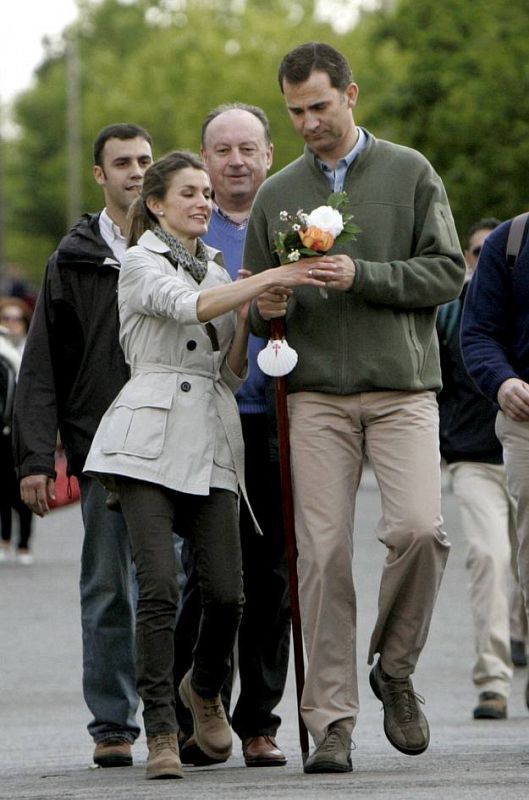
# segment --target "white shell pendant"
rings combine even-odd
[[[260,351],[257,357],[257,362],[262,372],[272,377],[278,377],[283,376],[291,372],[297,364],[298,359],[298,355],[296,351],[288,345],[287,341],[284,339],[270,339],[266,347]]]

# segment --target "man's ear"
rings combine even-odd
[[[99,165],[93,165],[93,174],[94,178],[99,185],[104,185],[106,182],[106,177],[103,168]]]
[[[268,171],[271,167],[273,162],[274,146],[271,142],[267,149],[267,169]]]
[[[348,99],[348,103],[350,108],[354,108],[357,102],[359,93],[359,88],[357,84],[352,81],[348,86],[345,91]]]

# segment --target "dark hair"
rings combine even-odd
[[[165,197],[171,181],[174,174],[188,167],[203,171],[208,174],[207,169],[203,161],[196,154],[186,151],[172,151],[149,166],[144,175],[141,195],[134,201],[129,211],[128,217],[127,243],[129,247],[135,245],[143,233],[158,222],[157,218],[149,209],[146,202],[150,197],[161,200]]]
[[[21,313],[27,333],[30,324],[33,312],[28,303],[21,298],[14,296],[3,296],[0,300],[0,316],[6,307],[11,306],[18,308]]]
[[[271,134],[269,121],[263,109],[257,106],[240,102],[232,102],[219,105],[209,112],[203,123],[201,131],[201,146],[205,147],[205,137],[207,128],[212,121],[221,114],[227,111],[234,110],[240,110],[245,111],[253,115],[261,122],[264,131],[265,141],[267,145],[271,145]]]
[[[467,232],[466,237],[466,247],[468,248],[469,243],[471,238],[477,231],[484,230],[493,230],[500,224],[500,220],[494,217],[485,217],[487,218],[482,218],[470,226]]]
[[[298,84],[307,80],[313,71],[322,71],[328,74],[331,86],[341,91],[345,90],[353,80],[351,68],[347,60],[338,50],[327,44],[318,42],[310,42],[299,46],[290,51],[283,59],[279,67],[278,76],[279,85],[282,92],[284,80],[292,84]]]
[[[99,132],[94,141],[93,148],[93,159],[94,165],[103,166],[103,153],[104,147],[107,141],[112,138],[116,138],[122,140],[127,140],[139,137],[144,139],[152,146],[152,139],[147,130],[140,126],[129,123],[117,123],[106,126]]]

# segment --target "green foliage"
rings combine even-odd
[[[300,155],[303,144],[293,132],[277,82],[277,71],[282,55],[302,41],[319,40],[334,44],[349,58],[361,90],[354,118],[378,136],[417,148],[430,159],[445,182],[460,232],[484,214],[506,218],[529,206],[526,181],[529,165],[529,16],[525,0],[443,0],[382,0],[374,11],[363,13],[355,29],[342,35],[314,17],[314,0],[83,0],[78,21],[65,33],[76,34],[79,45],[82,146],[82,208],[93,211],[101,207],[101,191],[92,178],[91,144],[99,129],[110,122],[132,121],[149,128],[154,138],[156,156],[175,148],[199,150],[202,119],[216,104],[238,100],[263,106],[270,119],[275,147],[274,170]],[[9,231],[7,245],[8,260],[24,263],[37,281],[47,256],[66,228],[67,174],[66,72],[64,47],[50,47],[33,88],[22,94],[15,105],[19,137],[7,143],[6,180]]]
[[[463,235],[471,224],[482,216],[510,217],[529,206],[526,179],[529,161],[529,16],[525,0],[477,0],[465,4],[457,0],[398,0],[386,9],[368,15],[351,35],[365,101],[357,118],[376,134],[419,149],[430,159],[445,182],[458,228]]]
[[[208,112],[219,103],[239,101],[261,105],[269,115],[276,148],[275,169],[299,155],[302,145],[292,133],[275,77],[281,57],[296,44],[318,37],[339,44],[340,39],[328,25],[314,21],[313,0],[247,0],[246,4],[233,0],[190,0],[177,3],[170,0],[103,0],[99,2],[84,1],[78,21],[69,30],[77,36],[80,60],[82,140],[82,208],[96,211],[101,205],[101,191],[92,179],[91,144],[98,131],[110,122],[131,121],[146,127],[153,134],[156,156],[178,147],[199,151],[201,123]],[[49,252],[65,232],[67,189],[66,69],[64,50],[51,50],[37,76],[36,87],[21,95],[16,105],[16,119],[21,135],[12,145],[17,155],[7,183],[9,232],[7,244],[8,260],[21,261],[16,251],[21,234],[31,239],[35,234],[47,236]],[[26,261],[30,274],[37,276],[44,268],[39,247]]]

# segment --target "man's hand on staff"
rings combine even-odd
[[[283,287],[276,287],[259,295],[256,301],[259,312],[263,319],[268,320],[285,316],[286,314],[288,299],[292,293],[291,289]]]

